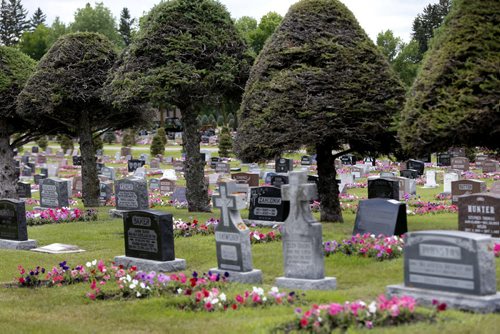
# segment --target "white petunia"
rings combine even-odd
[[[181,294],[183,290],[180,288],[178,288],[177,291],[178,294]]]
[[[377,309],[376,303],[374,300],[373,303],[372,301],[368,307],[369,312],[373,314],[376,313]]]
[[[133,290],[134,288],[135,290],[136,286],[135,284],[131,284],[130,283],[129,288]]]
[[[144,289],[146,288],[146,286],[144,282],[141,282],[140,285],[141,288]]]
[[[220,300],[224,302],[227,300],[225,299],[227,299],[225,294],[223,293],[219,295]]]
[[[94,265],[94,267],[97,263],[97,260],[96,259],[92,261],[92,265]]]
[[[92,263],[91,265],[91,262],[87,262],[86,265],[87,267],[91,267]]]
[[[210,302],[214,305],[217,304],[219,303],[219,299],[215,298]]]
[[[141,293],[140,292],[136,292],[136,296],[137,298],[141,297]]]
[[[136,279],[133,279],[132,282],[133,284],[138,285],[139,283],[140,282]]]
[[[278,287],[274,287],[276,286],[272,287],[270,291],[274,293],[279,293],[279,291]]]
[[[265,302],[267,301],[267,297],[263,297],[262,299],[264,303]]]

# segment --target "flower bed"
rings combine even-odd
[[[66,208],[58,208],[54,209],[51,208],[43,210],[26,211],[26,221],[28,226],[37,225],[60,223],[65,223],[83,221],[97,221],[97,211],[94,209],[89,209],[83,210],[76,208],[72,209]]]
[[[250,240],[252,244],[262,243],[266,243],[276,241],[280,241],[282,237],[281,232],[278,228],[277,230],[273,230],[268,232],[259,232],[258,230],[250,231]]]
[[[205,235],[214,234],[215,227],[219,222],[219,220],[211,218],[204,223],[200,224],[196,218],[191,222],[185,222],[180,219],[174,219],[174,225],[173,223],[174,233],[174,237],[189,237],[195,235]]]
[[[449,205],[444,202],[436,203],[432,202],[416,201],[410,201],[406,204],[416,209],[408,211],[409,214],[418,215],[442,213],[454,213],[458,212],[458,207],[455,205]]]
[[[387,237],[383,235],[375,236],[376,235],[366,233],[362,235],[357,234],[348,239],[344,239],[340,243],[334,240],[332,241],[327,241],[323,243],[324,251],[326,256],[337,253],[342,253],[346,255],[358,255],[358,256],[374,258],[380,261],[393,259],[400,257],[403,253],[404,239],[396,236]]]
[[[346,331],[350,328],[365,328],[370,329],[376,327],[389,326],[393,326],[427,320],[426,321],[435,319],[436,313],[446,309],[446,304],[435,302],[435,308],[434,312],[428,313],[417,312],[416,309],[417,304],[414,298],[407,296],[386,298],[383,294],[374,301],[369,304],[362,301],[346,302],[343,304],[335,303],[319,305],[313,305],[311,309],[304,311],[298,307],[295,311],[297,319],[291,323],[283,325],[279,329],[289,332],[294,331],[305,331],[315,333],[329,333],[335,330]]]

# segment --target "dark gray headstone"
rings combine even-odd
[[[418,288],[477,295],[487,295],[496,293],[495,261],[491,249],[491,237],[472,233],[449,231],[421,231],[408,233],[406,237],[404,253],[404,266],[405,286]]]
[[[105,164],[103,163],[97,162],[96,165],[96,169],[98,174],[102,174],[102,170],[105,166]]]
[[[401,235],[407,233],[407,223],[406,204],[395,200],[390,200],[378,198],[373,199],[363,200],[359,202],[353,234],[361,234],[368,233],[377,235],[382,234],[387,236],[396,235]]]
[[[30,163],[26,163],[26,167],[27,166],[31,169],[32,173],[35,172],[36,168],[36,164],[34,163],[32,163],[28,162]]]
[[[226,183],[221,183],[219,186],[220,195],[213,196],[214,207],[221,209],[221,218],[220,222],[215,229],[215,233],[218,267],[220,270],[228,270],[240,272],[245,272],[252,271],[252,259],[249,230],[242,220],[239,211],[245,208],[245,204],[242,197],[229,194]]]
[[[301,165],[304,166],[310,166],[312,164],[312,160],[311,156],[302,156],[301,159]]]
[[[482,164],[482,169],[483,173],[496,173],[498,170],[499,172],[499,162],[495,160],[485,160]]]
[[[110,200],[113,194],[113,182],[111,181],[100,182],[100,194],[99,199],[102,201],[106,201]]]
[[[451,167],[452,169],[456,169],[462,171],[468,171],[470,166],[469,161],[469,159],[465,157],[453,157],[451,160]]]
[[[289,183],[289,179],[288,176],[284,175],[275,175],[271,177],[271,185],[276,187],[281,188],[281,186]]]
[[[166,178],[162,178],[161,180],[160,178],[160,192],[161,194],[172,193],[174,192],[176,186],[176,182],[172,180]]]
[[[282,222],[287,218],[290,210],[290,202],[282,200],[281,189],[279,188],[268,186],[259,187],[251,188],[250,193],[249,220],[271,221]]]
[[[275,172],[267,172],[265,175],[264,182],[267,184],[271,184],[272,177],[278,174],[274,173]]]
[[[31,198],[31,184],[22,182],[18,182],[16,188],[19,198]]]
[[[116,173],[114,168],[112,167],[103,166],[101,170],[101,175],[105,176],[111,180],[113,180],[114,181],[116,177]]]
[[[276,173],[286,173],[293,170],[293,159],[279,158],[275,160],[275,169]]]
[[[31,152],[34,153],[38,153],[39,151],[39,147],[37,146],[33,146]]]
[[[134,159],[130,159],[127,164],[128,168],[128,173],[133,172],[139,168],[144,166],[145,165],[145,161],[144,160]]]
[[[355,156],[348,154],[349,155],[345,155],[341,156],[340,160],[343,165],[355,165],[357,161]]]
[[[24,241],[28,240],[25,209],[25,202],[12,199],[0,199],[0,239],[3,239],[19,241]]]
[[[40,207],[54,208],[69,207],[68,182],[64,181],[57,178],[47,178],[40,181]]]
[[[221,160],[220,157],[211,157],[210,163],[210,167],[213,169],[215,169],[217,165],[217,162],[218,164]]]
[[[29,162],[29,156],[22,156],[21,158],[21,162],[24,164],[28,164]]]
[[[159,190],[160,188],[160,179],[157,178],[153,178],[149,180],[149,189],[152,191]]]
[[[460,231],[484,234],[488,234],[495,238],[500,238],[500,194],[488,193],[479,193],[477,194],[458,196],[458,228]]]
[[[172,215],[161,211],[149,210],[142,210],[138,211],[129,211],[123,213],[125,244],[125,253],[127,257],[131,257],[159,261],[171,261],[175,260],[174,240],[173,229],[173,222]]]
[[[406,169],[412,169],[417,171],[418,173],[418,175],[423,175],[425,167],[425,163],[423,161],[411,159],[406,162]]]
[[[175,187],[175,189],[171,197],[171,200],[181,202],[185,202],[187,201],[186,192],[186,188],[184,187]]]
[[[401,170],[400,172],[400,176],[403,177],[411,179],[417,179],[419,175],[417,170],[409,169],[407,170]]]
[[[80,156],[73,156],[72,159],[72,164],[75,166],[81,166],[82,164],[82,157]]]
[[[378,178],[376,179],[368,179],[368,199],[377,198],[383,198],[390,199],[399,200],[399,181],[391,179]]]
[[[450,166],[451,164],[451,154],[447,152],[442,152],[444,153],[438,153],[437,156],[437,165],[440,166]]]
[[[121,210],[147,210],[149,207],[149,198],[148,193],[147,184],[146,180],[142,179],[131,178],[128,178],[115,181],[116,209]]]
[[[29,177],[32,176],[32,169],[30,167],[26,166],[24,167],[23,168],[22,173],[21,175],[25,177]]]
[[[34,182],[35,184],[39,185],[41,181],[42,180],[47,178],[47,175],[45,174],[35,174],[34,176],[33,174]]]
[[[50,176],[48,174],[48,168],[42,168],[44,167],[40,168],[40,174],[45,175],[46,177]]]
[[[217,162],[216,165],[215,169],[217,173],[222,173],[229,174],[230,172],[230,165],[229,163],[221,162]]]

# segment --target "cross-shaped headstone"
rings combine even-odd
[[[219,190],[220,194],[213,196],[214,207],[221,209],[221,218],[223,226],[229,226],[230,222],[230,211],[239,210],[245,208],[245,204],[244,204],[239,196],[229,195],[227,187],[228,187],[226,183],[220,183]]]
[[[303,172],[290,172],[289,177],[289,185],[282,185],[282,199],[286,201],[290,201],[290,210],[289,217],[294,217],[293,220],[288,219],[294,226],[294,228],[302,229],[304,226],[303,221],[314,223],[315,221],[311,212],[309,202],[314,199],[318,198],[316,185],[314,184],[307,183],[307,174]]]

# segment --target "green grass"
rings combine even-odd
[[[84,294],[89,291],[87,284],[49,288],[26,289],[5,287],[2,283],[0,287],[0,333],[239,333],[269,333],[278,325],[294,319],[292,306],[276,306],[264,308],[248,308],[235,311],[209,313],[178,310],[176,297],[166,297],[135,300],[124,300],[89,301]],[[26,267],[41,266],[50,267],[65,259],[71,265],[81,264],[94,259],[103,259],[109,261],[115,256],[124,254],[123,222],[119,219],[108,219],[108,208],[99,208],[99,220],[95,222],[36,226],[28,228],[29,237],[37,240],[40,245],[58,242],[77,245],[86,250],[83,254],[53,255],[22,251],[0,250],[0,282],[12,282],[17,275],[17,266],[21,264]],[[325,259],[326,276],[336,276],[338,288],[334,291],[309,291],[304,294],[307,305],[361,299],[369,301],[385,291],[386,285],[403,283],[403,258],[381,262],[369,259],[336,254]],[[421,323],[391,328],[375,328],[372,333],[493,333],[497,331],[500,320],[500,314],[479,315],[451,310],[440,314],[436,323]],[[214,236],[195,236],[175,239],[176,256],[187,260],[187,274],[194,270],[202,272],[217,266]],[[282,246],[280,242],[252,246],[254,267],[263,270],[264,286],[271,287],[276,277],[283,275]],[[408,227],[410,231],[435,229],[457,230],[457,214],[437,214],[424,216],[408,216]],[[353,230],[355,215],[346,213],[344,224],[323,224],[323,240],[339,240],[349,237]],[[196,217],[200,221],[219,216],[217,210],[212,213],[189,213],[185,210],[170,208],[161,208],[186,221]],[[251,289],[251,285],[231,284],[223,290],[230,295],[246,289]],[[418,192],[424,200],[431,200],[441,188],[429,190],[418,187]],[[353,189],[348,192],[366,197],[367,189]],[[500,277],[500,259],[497,259],[497,277]],[[365,332],[360,329],[349,329],[349,333]],[[244,210],[241,215],[246,218],[248,211]],[[496,286],[500,290],[500,280]]]

